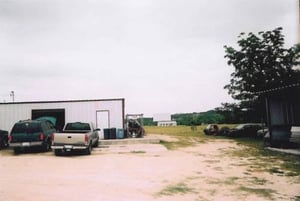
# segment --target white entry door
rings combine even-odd
[[[99,110],[97,111],[96,112],[96,127],[101,129],[101,132],[100,130],[99,135],[100,139],[104,139],[104,131],[103,133],[104,128],[110,128],[110,117],[109,110]]]

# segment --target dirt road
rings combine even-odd
[[[300,176],[288,176],[282,171],[270,172],[265,170],[276,165],[268,162],[268,158],[240,158],[227,153],[234,151],[246,151],[243,147],[230,140],[218,140],[199,144],[195,146],[172,151],[168,151],[165,147],[159,144],[118,145],[96,148],[90,156],[80,155],[56,157],[52,152],[44,153],[26,153],[19,155],[14,155],[12,150],[0,150],[0,200],[11,201],[30,201],[34,200],[45,201],[68,200],[77,201],[85,200],[92,201],[148,201],[152,200],[165,201],[171,201],[232,200],[286,200],[300,200]]]

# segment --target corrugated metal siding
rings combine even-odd
[[[123,128],[124,114],[124,99],[112,99],[110,100],[99,100],[75,101],[41,102],[33,102],[19,103],[11,104],[13,103],[4,104],[0,104],[0,129],[6,130],[10,131],[15,122],[26,119],[30,119],[31,117],[32,110],[43,109],[65,109],[65,122],[80,121],[88,122],[92,122],[96,125],[96,110],[110,110],[110,127]]]

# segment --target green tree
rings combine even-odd
[[[242,112],[238,104],[234,103],[222,103],[222,107],[219,107],[215,108],[216,113],[217,113],[223,116],[223,121],[220,123],[238,123],[243,122],[246,120],[242,119],[243,117]]]
[[[223,115],[213,110],[209,110],[211,111],[196,113],[191,113],[175,114],[171,115],[172,119],[176,121],[178,125],[184,125],[193,126],[210,123],[219,123],[224,122],[224,118],[225,119]]]
[[[299,82],[299,73],[292,68],[300,63],[296,60],[299,58],[300,46],[296,45],[288,49],[284,48],[284,37],[281,32],[283,28],[278,28],[272,31],[260,32],[259,31],[258,36],[252,33],[247,34],[241,33],[237,42],[240,49],[238,50],[228,46],[224,46],[226,54],[225,56],[228,60],[228,64],[233,66],[235,70],[231,75],[230,84],[226,85],[224,89],[228,89],[230,95],[235,99],[240,100],[244,100],[248,98],[253,98],[256,92],[262,91],[294,83]]]
[[[238,36],[239,40],[237,42],[239,49],[234,49],[233,47],[225,46],[225,56],[228,60],[228,64],[234,67],[235,71],[231,75],[230,83],[224,87],[233,98],[240,101],[239,108],[245,108],[253,115],[259,114],[258,110],[261,112],[263,102],[263,98],[258,94],[263,91],[285,86],[299,82],[300,78],[300,73],[293,68],[300,63],[298,61],[300,49],[299,44],[289,48],[284,48],[284,37],[282,33],[282,28],[277,28],[271,31],[259,32],[257,35],[252,33],[247,34],[242,33]],[[262,117],[253,117],[253,118],[258,120]]]

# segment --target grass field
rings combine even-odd
[[[166,135],[170,135],[180,137],[201,137],[199,138],[208,137],[206,136],[205,136],[203,131],[206,126],[207,125],[202,125],[204,126],[174,126],[168,127],[150,126],[144,126],[146,133],[159,134]],[[231,128],[235,126],[236,125],[232,124],[230,125],[219,125],[219,129],[220,128],[224,126],[227,126]]]
[[[178,141],[171,141],[173,142],[165,141],[161,141],[162,146],[163,145],[170,150],[178,149],[179,148],[183,147],[192,146],[196,143],[204,143],[212,136],[208,136],[204,135],[203,128],[204,130],[205,126],[194,126],[196,127],[184,126],[165,127],[151,126],[147,126],[143,128],[145,128],[146,134],[154,134],[167,135],[172,137],[177,138]]]
[[[178,139],[178,141],[172,142],[164,141],[160,143],[170,150],[173,150],[184,147],[193,146],[200,143],[205,143],[209,140],[217,140],[227,139],[227,137],[221,136],[208,136],[204,134],[203,129],[207,126],[203,125],[204,126],[197,126],[193,127],[189,126],[160,127],[154,126],[144,126],[146,134],[157,134],[170,136]],[[300,156],[287,154],[278,152],[273,152],[264,148],[262,139],[244,138],[229,138],[235,141],[239,144],[245,146],[245,151],[242,152],[240,151],[228,153],[236,157],[268,157],[268,162],[283,161],[280,165],[282,169],[288,170],[292,172],[292,174],[286,176],[295,176],[300,175]],[[233,127],[236,125],[219,125],[219,129],[223,126]],[[271,168],[268,172],[276,172],[276,168]]]

